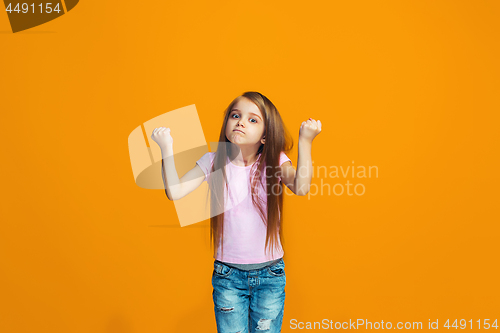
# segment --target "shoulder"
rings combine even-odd
[[[281,180],[281,182],[287,186],[293,193],[295,193],[294,186],[296,171],[292,164],[291,160],[286,154],[282,152],[280,160]]]
[[[204,154],[196,163],[202,167],[206,168],[210,167],[215,155],[215,152],[208,152]]]
[[[290,162],[286,164],[288,165],[292,165],[291,163],[291,159],[282,151],[281,150],[279,162],[279,166],[283,165],[284,163],[288,162]]]
[[[215,152],[208,152],[204,154],[199,160],[210,160],[214,158],[215,154]]]

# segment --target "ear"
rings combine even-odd
[[[261,143],[264,144],[265,144],[265,135],[262,140],[261,138]]]

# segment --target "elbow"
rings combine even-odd
[[[169,195],[167,190],[165,190],[166,197],[169,199],[167,200],[174,201],[175,199]]]
[[[173,196],[167,198],[171,201],[175,201],[181,199],[180,197],[175,196],[171,195]]]
[[[308,194],[310,190],[310,185],[306,186],[301,186],[297,188],[296,195],[299,196],[304,196]]]
[[[172,194],[171,196],[167,196],[170,201],[174,201],[178,200],[182,198],[182,196],[180,196]]]

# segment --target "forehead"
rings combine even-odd
[[[246,98],[242,98],[236,103],[235,103],[231,111],[237,109],[242,112],[247,113],[254,113],[261,117],[262,117],[262,114],[258,107],[252,102]]]

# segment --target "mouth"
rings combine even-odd
[[[244,133],[243,131],[236,129],[234,130],[233,131]]]

